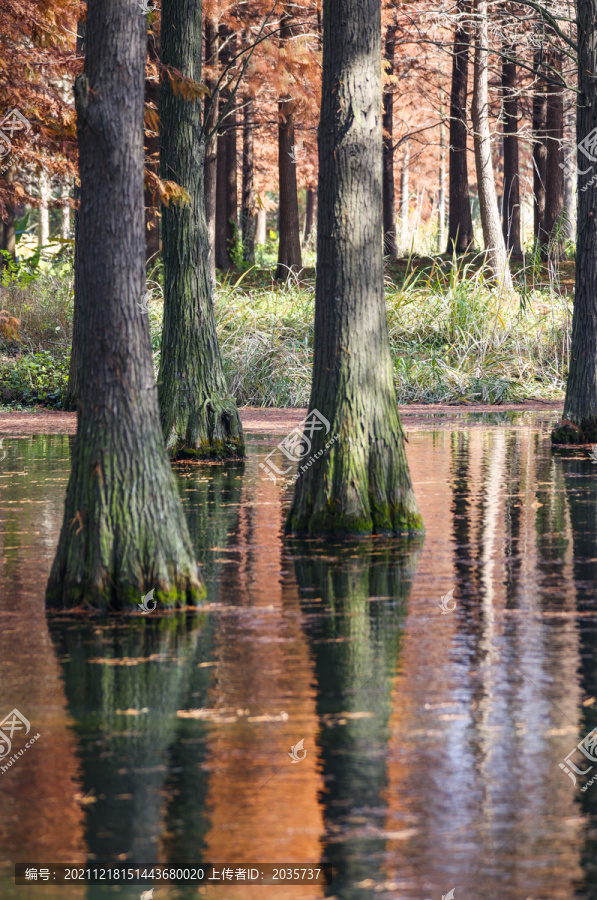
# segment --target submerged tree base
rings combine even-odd
[[[166,448],[171,458],[177,460],[191,459],[210,460],[243,459],[245,455],[245,444],[239,412],[234,400],[216,400],[210,398],[192,412],[182,411],[162,412],[162,425],[166,438]]]
[[[583,420],[579,426],[568,420],[564,420],[556,425],[552,431],[551,438],[553,444],[588,444],[597,443],[597,418],[590,417]]]

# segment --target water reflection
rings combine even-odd
[[[41,737],[0,779],[0,896],[20,900],[36,890],[46,898],[140,897],[140,888],[15,888],[9,874],[14,861],[65,862],[133,861],[174,865],[332,862],[337,874],[333,886],[274,887],[212,886],[206,893],[217,898],[341,898],[390,897],[396,900],[438,900],[455,887],[455,900],[597,899],[597,785],[580,793],[557,765],[596,724],[597,470],[585,451],[551,452],[548,422],[528,417],[489,427],[456,422],[409,434],[409,462],[428,533],[422,543],[370,541],[356,545],[285,541],[281,529],[289,498],[275,484],[260,481],[259,461],[279,439],[252,441],[249,462],[245,465],[180,466],[179,483],[207,586],[207,606],[192,618],[168,615],[83,621],[44,613],[43,592],[62,518],[62,499],[68,475],[68,438],[5,438],[0,473],[0,669],[3,715],[16,706]],[[160,889],[155,898],[197,896],[197,889]],[[456,609],[443,615],[437,602],[452,590]],[[294,764],[288,752],[301,740],[307,757]]]

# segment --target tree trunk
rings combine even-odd
[[[72,337],[69,365],[69,374],[67,388],[63,398],[63,406],[65,410],[76,410],[80,389],[79,385],[81,333],[80,323],[81,311],[81,303],[79,271],[79,221],[80,187],[75,178],[73,188],[74,210],[74,221],[73,225],[74,237],[74,258],[73,262],[74,290]],[[86,21],[79,18],[77,26],[76,51],[77,56],[84,56],[86,49]]]
[[[210,75],[204,79],[209,92],[205,102],[205,131],[209,136],[206,143],[205,174],[204,178],[206,215],[210,253],[209,258],[210,277],[214,286],[216,281],[216,202],[217,180],[218,146],[218,137],[215,128],[217,123],[219,106],[219,90],[217,90],[217,75]],[[218,63],[219,51],[219,41],[217,23],[214,19],[208,16],[205,25],[206,64],[215,69]]]
[[[259,208],[257,215],[256,232],[255,243],[259,246],[263,246],[266,244],[267,236],[267,211],[263,208]]]
[[[69,180],[65,178],[62,183],[61,190],[61,238],[64,240],[68,240],[70,233],[70,201],[69,203],[70,187]]]
[[[226,240],[228,251],[231,261],[233,261],[238,237],[238,225],[239,221],[238,210],[238,185],[237,134],[238,120],[236,99],[233,99],[229,116],[226,120],[226,130],[225,135],[226,145]]]
[[[221,126],[217,136],[216,191],[215,232],[215,266],[220,269],[229,269],[232,265],[227,238],[228,234],[228,229],[226,216],[227,208],[227,138],[224,130],[226,126]],[[220,105],[220,113],[223,111],[225,104],[223,100]]]
[[[395,258],[398,253],[396,235],[396,209],[394,175],[393,103],[394,99],[394,85],[391,83],[384,86],[383,101],[383,215],[384,237],[384,251],[385,255]],[[396,26],[391,26],[387,29],[385,45],[385,58],[387,65],[387,74],[393,77],[395,61]]]
[[[476,0],[476,45],[475,49],[473,99],[471,109],[474,133],[475,158],[481,218],[487,265],[492,275],[503,289],[507,291],[512,290],[512,283],[501,225],[495,183],[492,160],[488,102],[488,23],[487,0]]]
[[[310,238],[312,231],[314,219],[315,205],[315,191],[312,186],[307,186],[306,193],[306,207],[304,228],[303,237],[303,246],[306,246]]]
[[[597,229],[595,225],[595,211],[597,207],[597,183],[595,165],[587,166],[587,158],[579,149],[577,153],[578,173],[578,189],[575,300],[572,327],[572,338],[569,371],[562,424],[554,429],[551,439],[556,443],[597,443]],[[593,132],[597,118],[597,98],[593,74],[597,69],[597,0],[577,0],[578,46],[577,147]]]
[[[46,246],[49,241],[49,200],[51,195],[50,182],[46,171],[42,169],[39,175],[38,186],[40,199],[39,214],[38,237],[38,246],[41,248]]]
[[[557,260],[564,256],[565,248],[565,233],[562,222],[564,206],[564,82],[560,79],[557,84],[551,83],[548,90],[547,99],[545,136],[546,136],[546,166],[545,227],[548,243],[545,254],[546,259],[548,254],[551,259]],[[552,81],[558,79],[556,73],[562,73],[563,55],[558,49],[550,48],[548,58]]]
[[[440,134],[440,155],[439,178],[438,207],[438,252],[442,254],[445,243],[445,216],[446,194],[446,159],[445,148],[446,144],[445,139],[444,104],[444,92],[441,83],[441,68],[440,70],[440,124],[439,128]]]
[[[16,244],[15,221],[15,211],[14,204],[6,205],[4,220],[0,219],[0,251],[7,251],[16,262]],[[0,255],[0,272],[7,263],[2,253]],[[12,180],[11,174],[8,180]]]
[[[448,252],[464,253],[473,244],[474,238],[469,196],[467,153],[467,138],[466,107],[467,101],[470,36],[468,23],[464,21],[458,23],[455,30],[452,66],[452,77],[450,107],[449,192],[449,205]],[[464,17],[470,16],[470,0],[461,0],[457,7],[460,14]]]
[[[339,534],[399,533],[423,528],[411,484],[393,380],[384,289],[382,195],[381,0],[325,0],[321,119],[319,131],[318,251],[313,376],[308,418],[303,435],[305,470],[299,477],[286,525],[287,532]]]
[[[295,143],[294,118],[295,103],[288,95],[284,95],[279,102],[278,151],[279,191],[279,246],[276,278],[285,281],[291,272],[299,271],[302,267],[297,179],[297,153]],[[282,43],[293,35],[289,16],[284,14],[279,34]]]
[[[502,227],[507,250],[515,257],[521,257],[520,190],[518,132],[518,100],[516,95],[517,83],[516,48],[514,44],[504,45],[502,61],[503,121],[503,153],[504,163]]]
[[[254,101],[252,97],[247,96],[244,103],[243,120],[243,173],[241,219],[243,254],[245,261],[253,263],[255,259],[255,205],[256,201],[254,187]]]
[[[243,432],[235,401],[227,397],[227,389],[217,337],[213,300],[213,287],[209,269],[209,242],[205,212],[204,183],[205,141],[201,135],[202,104],[175,93],[169,80],[164,79],[160,95],[160,149],[161,179],[175,181],[189,193],[190,202],[172,203],[162,209],[162,234],[164,274],[164,318],[158,390],[162,427],[168,452],[174,457],[235,458],[244,456]],[[196,39],[201,27],[201,4],[194,0],[163,0],[161,26],[162,62],[197,82],[201,82],[201,42]]]
[[[410,144],[408,138],[405,143],[402,167],[401,172],[399,221],[400,219],[400,250],[408,250],[410,246],[409,233],[409,206],[410,200],[409,181],[410,159]]]
[[[229,103],[232,91],[228,88],[221,92],[220,115],[227,109],[226,117],[220,127],[217,142],[216,224],[216,267],[226,269],[232,267],[232,257],[236,244],[238,221],[237,194],[237,163],[236,130],[237,126],[236,105],[234,99]],[[220,63],[224,69],[230,65],[235,52],[235,42],[226,26],[219,25]]]
[[[198,572],[180,500],[164,447],[160,428],[149,331],[139,305],[145,286],[145,253],[143,179],[143,112],[146,48],[146,22],[134,0],[89,0],[87,7],[87,48],[84,73],[75,83],[81,193],[78,234],[81,305],[80,403],[63,524],[47,590],[47,606],[61,608],[88,605],[98,608],[136,608],[144,592],[155,589],[155,598],[170,606],[197,601],[200,591]]]
[[[543,247],[547,241],[547,234],[545,228],[546,185],[547,177],[546,165],[547,161],[546,133],[547,99],[544,80],[541,76],[542,50],[536,50],[534,57],[535,87],[533,95],[532,116],[533,146],[533,183],[534,205],[534,231],[535,239],[539,247]]]

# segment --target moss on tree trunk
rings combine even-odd
[[[79,148],[81,192],[78,232],[78,271],[80,294],[80,341],[78,429],[73,451],[63,524],[47,590],[47,605],[66,609],[84,603],[97,608],[134,608],[151,588],[167,606],[197,601],[201,588],[188,530],[161,434],[148,324],[139,306],[145,285],[145,235],[143,181],[143,110],[146,46],[146,22],[133,0],[90,0],[88,6],[85,75],[78,78],[75,86]]]
[[[413,492],[404,447],[404,439],[393,382],[384,291],[382,205],[381,36],[381,0],[326,0],[324,7],[324,58],[319,153],[318,261],[313,382],[310,404],[328,423],[306,435],[312,443],[297,484],[287,523],[288,532],[340,534],[396,533],[423,529]]]
[[[176,93],[167,77],[160,92],[160,155],[161,177],[175,182],[186,190],[189,200],[163,206],[162,229],[164,271],[164,320],[158,390],[162,427],[168,452],[175,457],[193,457],[211,459],[240,458],[244,457],[244,439],[236,402],[229,397],[217,338],[209,260],[210,249],[205,209],[204,180],[206,145],[201,128],[202,106],[200,97],[185,100],[180,90]],[[162,7],[161,35],[162,61],[196,82],[201,82],[202,6],[194,0],[164,0]]]

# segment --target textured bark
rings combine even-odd
[[[205,132],[209,135],[206,144],[204,187],[206,214],[210,254],[209,258],[211,279],[214,286],[216,278],[216,202],[217,180],[218,146],[218,137],[215,128],[217,123],[219,104],[219,90],[217,90],[217,77],[209,75],[205,80],[209,94],[205,102]],[[206,63],[215,69],[217,65],[219,44],[217,22],[210,17],[206,18],[205,30]]]
[[[73,446],[71,471],[60,538],[47,589],[47,606],[64,608],[86,604],[99,608],[136,608],[143,593],[152,589],[167,606],[199,599],[200,582],[186,523],[161,434],[148,326],[138,305],[145,287],[145,251],[143,185],[143,108],[146,50],[146,23],[135,0],[89,0],[87,8],[87,48],[84,73],[75,84],[81,189],[78,240],[80,306],[80,391],[77,435]]]
[[[548,243],[545,255],[553,259],[559,259],[564,255],[565,245],[565,233],[562,224],[562,215],[564,208],[564,83],[556,74],[562,72],[563,54],[555,48],[550,48],[548,57],[552,82],[549,86],[547,97],[545,134],[546,140],[546,187],[544,224]]]
[[[476,0],[475,9],[476,38],[473,95],[471,112],[474,130],[475,157],[481,219],[487,265],[493,277],[504,290],[512,290],[512,283],[501,225],[492,161],[488,106],[488,23],[487,0]]]
[[[313,377],[309,411],[316,411],[329,421],[329,432],[314,430],[309,460],[305,459],[305,471],[298,479],[286,526],[288,532],[342,534],[399,533],[423,528],[412,488],[393,381],[384,290],[382,201],[381,0],[325,0],[321,120],[319,131],[318,252]],[[335,442],[325,450],[325,444],[333,438]]]
[[[228,229],[226,217],[227,205],[227,144],[226,135],[222,127],[217,135],[216,148],[217,163],[216,168],[216,200],[215,223],[215,267],[222,269],[228,269],[232,265],[227,238]],[[220,113],[222,112],[225,104],[223,100],[220,105]]]
[[[383,206],[384,254],[391,257],[397,257],[396,211],[394,172],[393,104],[394,100],[394,85],[391,83],[384,86],[383,103]],[[396,27],[391,25],[387,30],[385,44],[385,58],[387,66],[387,74],[393,77],[395,61]]]
[[[439,178],[438,205],[438,252],[441,253],[445,245],[445,225],[446,185],[446,151],[445,131],[443,89],[440,82],[440,155]],[[440,69],[440,80],[441,78],[441,67]]]
[[[408,139],[405,141],[400,183],[400,206],[399,213],[400,235],[400,249],[403,250],[408,247],[409,241],[409,209],[410,199],[409,182],[410,160],[410,144]]]
[[[546,184],[547,176],[546,165],[547,159],[546,136],[547,99],[545,82],[541,76],[542,64],[542,54],[541,50],[536,50],[534,58],[534,68],[536,83],[533,96],[532,115],[533,147],[533,183],[534,205],[534,232],[536,241],[540,247],[544,246],[547,240],[545,225]]]
[[[553,430],[552,439],[557,443],[597,443],[597,230],[595,216],[597,205],[597,187],[594,166],[587,168],[587,159],[579,149],[577,153],[578,175],[578,195],[575,294],[570,362],[562,425]],[[597,94],[595,90],[593,73],[597,70],[597,0],[577,0],[578,32],[577,146],[591,133],[597,124]]]
[[[201,136],[202,104],[198,101],[185,101],[180,93],[176,96],[169,80],[163,80],[160,96],[160,159],[162,180],[174,180],[189,193],[190,202],[165,205],[162,212],[162,232],[164,275],[164,319],[158,388],[162,427],[168,451],[174,456],[193,456],[203,458],[235,458],[244,456],[243,432],[235,401],[229,398],[217,339],[213,299],[213,288],[209,267],[209,242],[205,212],[204,184],[205,142]],[[197,82],[201,82],[201,4],[194,0],[163,0],[161,24],[162,61]]]
[[[74,285],[73,320],[71,349],[69,365],[69,375],[67,388],[63,400],[63,407],[67,410],[75,410],[80,392],[79,377],[80,368],[79,364],[81,355],[80,351],[81,339],[80,317],[81,303],[79,269],[79,219],[80,187],[75,179],[73,191],[74,209],[74,259],[73,263]],[[79,19],[77,26],[76,51],[78,56],[83,56],[86,51],[86,21]]]
[[[303,246],[305,246],[309,240],[312,232],[314,219],[315,207],[315,189],[311,186],[306,187],[306,207],[304,228],[303,235]]]
[[[474,238],[469,196],[467,154],[467,136],[466,107],[467,103],[470,35],[467,24],[459,22],[455,29],[453,50],[451,96],[450,100],[449,203],[448,252],[463,253],[472,245]],[[462,0],[458,5],[458,11],[464,16],[470,15],[470,1]]]
[[[242,232],[243,254],[245,260],[252,263],[255,259],[255,229],[256,225],[255,214],[256,200],[254,186],[254,101],[252,97],[247,96],[244,101],[243,120],[243,161],[242,184],[241,225]]]
[[[294,115],[295,103],[289,96],[285,94],[279,102],[278,152],[279,192],[279,245],[276,278],[285,281],[291,272],[300,270],[302,266],[298,197]],[[280,31],[280,40],[282,44],[293,35],[289,16],[284,14]]]
[[[502,70],[503,113],[503,150],[504,164],[502,226],[506,248],[516,257],[521,257],[520,206],[520,187],[518,133],[518,100],[516,95],[517,83],[516,48],[511,44],[503,47]]]
[[[227,117],[225,137],[226,143],[226,231],[226,241],[229,254],[232,261],[237,240],[239,219],[238,212],[238,171],[237,148],[237,134],[238,120],[236,99],[233,99],[229,116]]]
[[[221,93],[220,116],[228,106],[226,117],[220,128],[217,141],[216,225],[216,264],[218,268],[226,269],[232,267],[232,255],[236,244],[238,222],[237,173],[237,140],[236,136],[237,122],[236,105],[234,99],[228,108],[230,90],[226,89]],[[235,51],[235,41],[226,27],[219,25],[220,59],[221,66],[225,68],[230,64]]]

